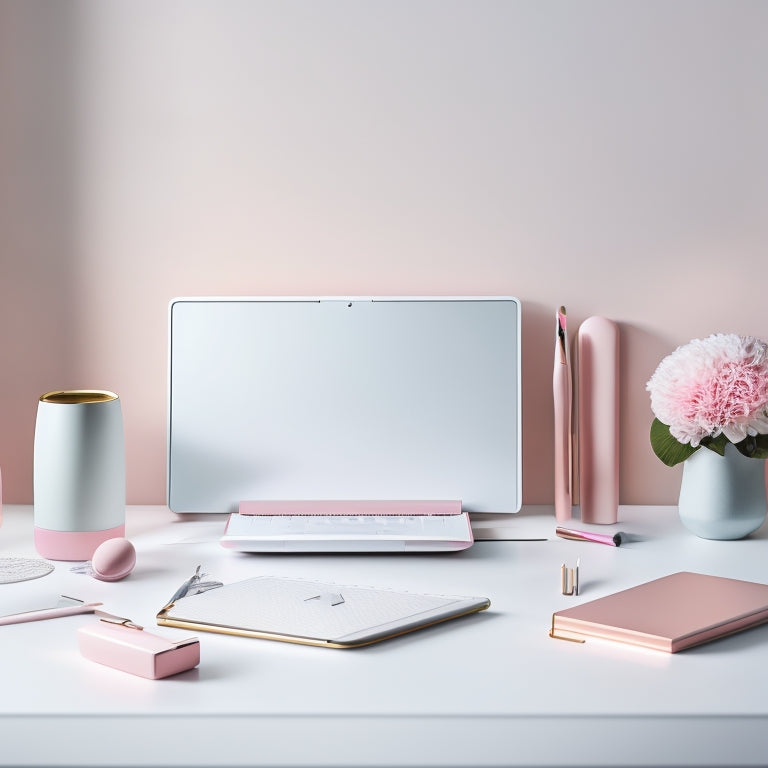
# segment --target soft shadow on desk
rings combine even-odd
[[[235,672],[230,668],[210,663],[202,659],[199,666],[173,676],[166,678],[166,680],[181,683],[195,683],[216,680],[232,679],[234,677],[242,677],[242,671]],[[252,642],[273,642],[271,641],[266,641],[252,640]]]
[[[449,632],[461,632],[463,627],[467,626],[469,622],[489,622],[495,618],[492,608],[483,611],[459,617],[445,621],[365,646],[343,650],[335,649],[342,653],[379,653],[396,652],[407,644],[435,642],[440,635]]]
[[[690,648],[682,652],[686,655],[721,655],[727,653],[737,653],[753,647],[761,646],[768,650],[768,624],[758,626],[744,630],[714,641]]]
[[[461,632],[463,627],[468,626],[468,622],[487,622],[493,620],[494,614],[490,608],[484,611],[459,617],[367,645],[348,649],[327,648],[296,644],[296,649],[307,649],[319,653],[321,658],[328,654],[371,654],[398,653],[409,644],[435,642],[445,632]],[[192,682],[230,678],[242,674],[227,668],[219,667],[201,660],[200,666],[167,679],[182,682]],[[233,642],[232,653],[243,653],[249,650],[250,644],[254,644],[253,650],[257,650],[259,643],[279,643],[280,641],[266,639],[242,637],[229,637],[233,641],[240,641],[242,645]],[[197,637],[203,639],[206,632],[200,632]]]
[[[157,577],[167,575],[167,571],[160,568],[155,568],[138,565],[132,573],[127,577],[131,583],[136,582],[147,582],[155,580]]]
[[[219,677],[223,679],[224,675],[211,675],[209,669],[204,670],[201,674],[200,666],[172,676],[166,679],[181,683],[198,682],[201,678],[206,679],[210,679],[213,677]]]
[[[409,551],[375,552],[245,552],[230,551],[233,556],[244,558],[266,558],[282,559],[289,557],[297,557],[303,559],[326,559],[330,556],[337,558],[369,560],[373,558],[395,561],[401,559],[411,562],[416,558],[438,561],[443,558],[463,561],[482,558],[485,554],[474,545],[468,549],[451,552],[431,552]]]
[[[588,581],[580,581],[579,587],[578,598],[588,597],[593,592],[604,594],[606,588],[610,587],[612,583],[610,579],[591,579]]]
[[[763,540],[768,539],[768,519],[757,531],[756,531],[748,535],[744,540]]]

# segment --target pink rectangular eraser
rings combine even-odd
[[[150,679],[159,679],[191,669],[198,665],[200,660],[200,648],[198,638],[190,637],[177,642],[133,627],[100,620],[99,622],[78,629],[78,641],[80,652],[84,657],[101,664],[142,677]]]
[[[340,515],[344,516],[373,515],[383,516],[388,515],[406,516],[413,515],[458,515],[462,512],[460,500],[310,500],[254,500],[239,502],[239,513],[243,515],[266,515],[270,516],[291,515],[311,516],[316,515]]]

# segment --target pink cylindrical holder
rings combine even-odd
[[[585,523],[608,524],[617,523],[619,498],[619,330],[617,324],[603,317],[593,316],[583,322],[578,331],[578,399],[579,495],[581,519]]]
[[[123,427],[120,401],[116,393],[100,390],[51,391],[40,398],[35,429],[34,454],[34,542],[39,554],[49,559],[60,560],[90,560],[96,548],[105,540],[125,536],[125,468]]]

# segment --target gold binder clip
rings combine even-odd
[[[578,596],[579,592],[579,572],[580,558],[577,560],[575,568],[569,568],[563,563],[561,567],[561,590],[563,595],[574,595]]]

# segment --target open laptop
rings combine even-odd
[[[222,545],[242,551],[426,551],[463,549],[472,544],[470,513],[515,513],[521,508],[520,409],[520,302],[512,297],[402,298],[296,298],[184,298],[171,301],[169,346],[168,505],[176,513],[228,513]],[[241,503],[266,505],[282,503],[279,515],[241,511]],[[417,507],[443,501],[450,513],[425,514]],[[370,502],[390,506],[370,514]]]

